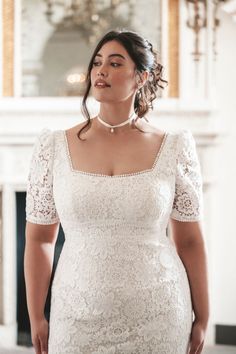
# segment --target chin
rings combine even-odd
[[[93,95],[94,99],[99,102],[102,103],[112,103],[117,102],[117,98],[116,100],[111,98],[105,97],[105,94],[102,98],[102,95]]]

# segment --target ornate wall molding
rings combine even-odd
[[[14,45],[15,41],[14,34],[15,3],[14,0],[2,0],[2,16],[3,38],[3,62],[2,66],[3,76],[2,92],[3,96],[14,96],[14,55],[15,50]],[[168,58],[169,74],[168,97],[179,97],[179,69],[178,71],[179,63],[179,0],[168,0],[168,48]]]
[[[2,25],[3,37],[3,86],[2,88],[3,96],[14,96],[14,9],[15,11],[14,4],[14,0],[2,0],[2,21],[3,27]]]
[[[174,98],[179,97],[179,0],[168,0],[168,19],[169,23],[168,28],[168,60],[169,74],[169,78],[168,89],[169,87],[168,95],[170,98]]]

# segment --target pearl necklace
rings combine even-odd
[[[110,132],[112,133],[114,132],[114,128],[120,127],[125,125],[128,124],[135,114],[135,112],[133,112],[125,122],[124,120],[124,122],[117,125],[111,125],[102,120],[98,114],[97,117],[100,123],[101,123],[105,126],[111,128]]]

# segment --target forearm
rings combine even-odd
[[[209,305],[208,282],[207,257],[204,242],[205,241],[201,240],[190,244],[185,247],[178,248],[178,253],[186,269],[189,281],[191,291],[192,301],[194,313],[196,318],[200,321],[206,326],[208,321],[209,313]]]
[[[40,319],[44,316],[44,309],[51,277],[52,271],[54,251],[54,244],[48,243],[44,243],[32,240],[27,240],[26,242],[24,258],[24,270],[26,287],[26,291],[27,303],[30,320],[31,322],[35,320]]]

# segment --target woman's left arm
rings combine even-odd
[[[207,254],[200,221],[190,222],[184,222],[173,219],[171,219],[171,233],[178,253],[185,267],[187,273],[191,291],[192,302],[195,318],[192,329],[191,338],[190,349],[189,353],[191,354],[196,353],[197,354],[201,353],[204,343],[204,339],[209,317],[209,304],[208,283]]]

